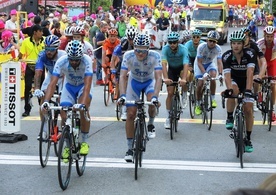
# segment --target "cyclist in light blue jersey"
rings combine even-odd
[[[205,79],[209,77],[215,78],[217,74],[217,70],[219,73],[219,78],[221,83],[223,81],[222,72],[223,67],[222,62],[222,52],[221,48],[217,43],[217,42],[220,37],[219,33],[216,31],[210,31],[207,36],[207,42],[205,42],[199,45],[197,49],[197,55],[194,64],[194,68],[195,78],[201,78]],[[197,85],[196,97],[197,101],[196,100],[195,114],[199,116],[202,112],[201,108],[202,90],[204,80],[198,80]],[[211,90],[212,107],[215,108],[217,107],[217,104],[215,100],[216,82],[217,81],[213,80],[212,79],[210,88]],[[217,60],[217,65],[212,61],[216,58]]]
[[[171,103],[174,91],[174,86],[170,86],[170,84],[174,81],[178,81],[180,77],[182,79],[179,81],[182,86],[186,86],[186,78],[188,70],[188,67],[189,61],[187,48],[183,45],[179,43],[179,33],[175,32],[171,32],[168,36],[168,44],[163,47],[162,50],[162,57],[163,75],[164,81],[167,86],[167,89],[168,95],[166,99],[166,103],[167,117],[164,126],[166,129],[170,129],[170,124],[169,115],[171,107]],[[187,95],[186,93],[182,93],[182,101],[184,101],[185,97],[187,100]],[[183,104],[182,102],[182,106],[183,108]]]
[[[49,101],[53,94],[55,90],[56,85],[60,76],[64,74],[64,80],[60,102],[60,106],[72,106],[77,103],[82,104],[89,108],[92,98],[92,78],[93,74],[92,65],[92,61],[90,57],[84,53],[84,45],[81,41],[74,40],[68,43],[67,51],[67,55],[60,57],[55,64],[50,83],[47,89],[44,102],[41,106],[41,108],[43,111],[49,107]],[[87,155],[89,151],[89,146],[87,142],[90,125],[90,121],[86,121],[83,110],[80,112],[81,130],[80,138],[82,138],[82,142],[80,152],[81,155]],[[64,122],[66,118],[66,113],[63,111],[61,111],[61,117]],[[69,155],[67,154],[63,154],[64,156]]]
[[[161,87],[162,81],[162,71],[161,58],[159,53],[155,51],[149,50],[150,44],[150,39],[149,35],[141,33],[135,36],[134,41],[134,50],[128,51],[124,54],[122,63],[121,67],[120,76],[119,86],[121,95],[118,102],[123,103],[127,100],[139,100],[142,91],[144,91],[146,96],[147,101],[151,101],[155,105],[158,104],[158,98]],[[128,162],[132,162],[133,158],[133,152],[134,124],[134,120],[136,116],[137,108],[135,104],[126,104],[127,108],[127,117],[125,125],[128,149],[124,159]],[[153,125],[156,112],[155,106],[151,105],[148,110],[149,115],[148,130],[148,137],[151,139],[156,136],[154,124]],[[129,71],[128,82],[127,79],[127,75]],[[126,87],[126,82],[128,83]]]

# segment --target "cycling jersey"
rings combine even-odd
[[[121,59],[119,60],[122,60],[122,57],[125,52],[129,50],[132,50],[133,48],[129,43],[126,37],[121,39],[121,44],[117,45],[114,50],[113,53],[113,55],[117,56]]]
[[[167,45],[164,46],[162,50],[162,61],[168,62],[169,67],[176,68],[178,68],[184,65],[185,64],[189,64],[189,59],[188,52],[187,48],[183,45],[182,44],[178,44],[178,48],[176,52],[173,52],[170,47],[168,43]]]
[[[154,78],[154,71],[157,70],[162,70],[161,58],[159,53],[158,52],[149,50],[148,55],[146,59],[142,61],[139,61],[136,57],[135,53],[132,49],[131,51],[127,51],[124,55],[121,67],[122,70],[126,70],[126,71],[130,70],[130,72],[129,76],[135,80],[139,82],[145,82],[149,80],[153,80]]]
[[[39,70],[43,71],[45,67],[47,69],[50,74],[52,74],[54,67],[55,64],[58,59],[62,56],[67,54],[66,52],[62,50],[58,50],[56,55],[54,59],[49,59],[47,58],[45,50],[44,50],[39,54],[38,58],[35,68],[35,70]]]
[[[197,54],[195,63],[197,66],[197,59],[201,58],[202,60],[203,58],[202,64],[205,66],[207,66],[212,63],[215,58],[217,57],[217,59],[221,59],[222,55],[222,50],[220,46],[218,45],[211,49],[209,48],[206,42],[205,42],[201,44],[200,44],[197,49]]]
[[[186,47],[188,51],[189,57],[195,58],[197,53],[197,47],[196,49],[192,40],[189,40],[189,41],[185,43],[185,47]],[[200,40],[199,44],[204,43],[204,41]]]
[[[67,54],[66,56],[64,56],[60,57],[57,61],[54,68],[52,75],[55,76],[59,77],[62,74],[66,75],[65,76],[65,84],[68,83],[73,86],[78,86],[83,84],[84,82],[84,78],[88,76],[92,76],[93,74],[92,67],[92,63],[91,58],[87,55],[85,53],[81,59],[81,61],[79,67],[77,67],[77,70],[73,69],[69,62]]]

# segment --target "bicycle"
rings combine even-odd
[[[261,90],[260,97],[258,97],[257,104],[258,109],[260,110],[262,114],[263,123],[264,125],[267,118],[268,130],[269,131],[271,131],[272,124],[273,106],[272,99],[271,82],[272,80],[276,80],[276,77],[274,77],[268,76],[270,77],[265,77],[260,81],[256,79],[254,79],[254,82],[261,84],[262,84],[262,88]]]
[[[179,88],[179,82],[175,81],[171,83],[173,84],[169,84],[168,86],[174,86],[174,92],[171,104],[170,115],[169,113],[170,121],[170,137],[172,141],[175,133],[177,132],[178,122],[179,119],[182,112],[182,106],[180,101],[181,96]]]
[[[190,117],[193,119],[195,115],[196,98],[196,80],[194,79],[190,82],[189,83],[188,89],[189,97],[189,105]]]
[[[211,130],[212,125],[213,113],[212,101],[210,89],[210,82],[213,80],[219,80],[218,78],[214,78],[208,77],[206,80],[202,78],[198,78],[198,80],[205,80],[204,85],[203,83],[202,96],[201,106],[202,114],[202,123],[207,125],[207,129],[210,130]]]
[[[222,107],[225,108],[225,98],[233,98],[237,99],[237,104],[234,113],[234,125],[229,136],[233,139],[235,144],[236,154],[237,158],[240,158],[240,165],[242,169],[243,167],[243,154],[245,151],[245,146],[244,142],[246,139],[245,121],[243,109],[244,101],[244,95],[241,93],[235,96],[226,96],[223,92],[221,93],[222,99]]]
[[[104,102],[105,106],[108,106],[110,98],[111,98],[111,100],[114,104],[114,100],[117,100],[118,98],[119,89],[118,84],[114,84],[113,81],[115,78],[115,74],[112,74],[110,68],[110,66],[107,66],[105,69],[106,77],[105,77],[104,94]]]
[[[143,154],[146,150],[146,145],[149,140],[148,135],[148,130],[146,124],[145,117],[146,119],[145,105],[155,105],[157,109],[157,114],[158,112],[158,106],[147,101],[144,101],[144,93],[142,93],[142,97],[140,100],[132,101],[127,100],[125,103],[128,104],[135,104],[137,107],[137,115],[135,119],[135,128],[133,144],[133,162],[135,165],[135,180],[137,180],[138,176],[138,164],[140,168],[141,166],[142,168],[142,160]]]
[[[57,145],[59,140],[61,136],[61,132],[59,131],[58,122],[58,115],[60,114],[59,110],[53,110],[49,109],[45,115],[43,117],[40,130],[39,137],[38,142],[39,140],[39,151],[40,163],[43,168],[47,165],[48,160],[50,152],[50,148],[53,142],[54,146],[54,151],[56,156],[58,156],[58,147]],[[54,102],[52,99],[48,102],[54,106],[58,106],[60,104],[58,103],[59,95],[54,93],[53,98],[55,98]],[[47,126],[45,132],[45,125]]]
[[[62,129],[62,134],[61,138],[59,142],[58,157],[58,178],[60,187],[64,190],[68,187],[70,180],[72,164],[76,162],[76,169],[79,176],[82,176],[85,170],[86,160],[87,155],[83,156],[80,153],[81,143],[79,139],[80,131],[80,111],[84,111],[84,116],[87,121],[90,121],[90,118],[88,116],[88,110],[84,105],[76,104],[73,107],[52,106],[48,109],[55,110],[65,111],[67,116],[65,124]]]

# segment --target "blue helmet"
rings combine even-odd
[[[167,39],[169,41],[179,41],[180,36],[178,32],[176,32],[172,31],[172,32],[168,34]]]
[[[61,42],[59,38],[55,35],[50,35],[48,36],[47,36],[44,42],[45,43],[45,47],[50,47],[58,49],[60,45]]]
[[[194,29],[192,32],[192,35],[198,36],[202,36],[202,31],[198,29]]]

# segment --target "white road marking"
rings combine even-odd
[[[244,163],[244,168],[241,170],[239,162],[221,162],[199,161],[187,161],[165,160],[154,160],[144,159],[143,161],[142,168],[145,169],[173,170],[201,171],[222,172],[233,172],[256,173],[276,173],[276,164],[264,163]],[[126,163],[123,159],[117,158],[87,158],[86,167],[111,168],[134,168],[134,163]],[[37,156],[32,156],[10,155],[0,155],[0,165],[33,165],[40,166],[39,157]],[[49,157],[48,166],[57,166],[57,157]]]

